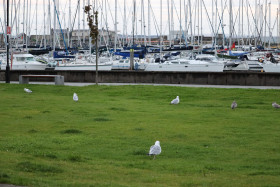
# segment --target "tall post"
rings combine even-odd
[[[6,70],[5,74],[6,78],[6,83],[10,83],[10,73],[9,58],[9,35],[7,31],[8,31],[9,25],[9,0],[7,0],[7,26],[6,30],[7,44],[7,57]]]

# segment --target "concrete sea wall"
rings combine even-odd
[[[138,83],[171,84],[192,84],[215,85],[237,85],[260,86],[280,86],[280,73],[250,72],[184,72],[156,72],[134,71],[98,71],[98,83]],[[19,75],[31,74],[36,75],[60,75],[64,76],[65,82],[95,82],[95,71],[59,71],[48,70],[44,71],[11,71],[10,78],[11,76],[11,81],[19,81]],[[54,81],[51,79],[41,78],[34,78],[29,81]],[[0,80],[3,81],[5,80],[5,71],[1,70],[0,73]]]

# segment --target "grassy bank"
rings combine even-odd
[[[0,84],[0,183],[5,183],[29,186],[276,186],[280,184],[280,110],[272,108],[271,103],[275,101],[280,102],[280,90],[274,90],[198,88],[170,87],[158,86],[99,86],[77,87],[42,85],[12,85]],[[161,142],[162,152],[155,160],[146,155],[157,139]],[[180,96],[180,105],[174,105],[168,103],[178,95]],[[231,110],[230,106],[233,100],[237,101],[239,107],[235,110]],[[73,102],[72,97],[75,91],[79,97],[79,102]],[[24,86],[30,88],[34,93],[28,94],[23,91]]]

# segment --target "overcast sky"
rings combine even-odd
[[[150,24],[151,35],[160,35],[160,27],[162,29],[162,33],[166,35],[169,33],[168,15],[171,14],[171,3],[173,7],[174,30],[186,29],[190,32],[190,15],[189,8],[191,7],[192,24],[193,32],[195,34],[202,31],[202,35],[212,35],[213,31],[219,29],[219,33],[229,34],[229,0],[150,0],[151,9]],[[71,9],[71,29],[74,24],[74,29],[78,29],[78,20],[79,16],[77,7],[79,1],[81,6],[80,15],[80,29],[88,28],[86,20],[84,21],[83,11],[84,1],[86,5],[90,1],[91,5],[96,3],[92,0],[8,0],[11,2],[10,9],[13,8],[10,14],[10,20],[14,20],[9,24],[13,25],[13,34],[23,31],[23,24],[19,24],[18,29],[16,29],[15,9],[17,4],[17,10],[19,23],[24,23],[26,29],[26,20],[23,20],[23,12],[25,6],[25,13],[27,10],[27,1],[29,2],[28,8],[30,9],[30,3],[31,1],[30,24],[30,30],[31,34],[44,34],[44,12],[45,14],[45,19],[46,33],[49,33],[49,19],[53,28],[53,19],[54,1],[57,3],[57,7],[59,14],[59,18],[62,28],[69,28],[69,9]],[[242,32],[244,36],[255,34],[255,22],[254,18],[256,17],[260,28],[261,18],[260,8],[262,7],[264,16],[266,13],[266,23],[263,18],[263,33],[266,29],[266,35],[269,35],[269,21],[271,23],[270,27],[273,35],[277,35],[277,10],[279,6],[279,0],[257,0],[257,14],[255,17],[255,0],[233,0],[233,22],[235,30],[235,35],[240,35]],[[128,29],[125,33],[132,34],[133,0],[98,0],[99,22],[99,28],[109,28],[109,30],[115,30],[115,2],[117,2],[117,29],[120,34],[124,33],[124,28]],[[148,20],[148,0],[136,0],[136,17],[135,34],[148,34],[149,23]],[[3,32],[2,28],[4,24],[4,8],[7,7],[7,0],[1,0],[0,11],[0,33]],[[49,1],[51,5],[51,20],[48,14],[48,5]],[[269,6],[264,5],[271,2],[271,19],[269,20]],[[202,20],[201,17],[201,7],[199,10],[200,12],[198,20],[198,2],[201,6],[202,1]],[[144,12],[144,19],[141,15],[141,2],[143,2]],[[162,28],[161,26],[161,8],[160,4],[162,1]],[[219,26],[223,19],[224,30]],[[37,19],[37,31],[36,28],[36,17]],[[239,7],[243,4],[243,9]],[[168,1],[169,3],[169,12],[168,9]],[[144,27],[144,21],[145,19],[145,30]],[[70,7],[68,2],[71,2]],[[216,2],[217,4],[217,12],[216,9]],[[188,4],[191,2],[191,6]]]

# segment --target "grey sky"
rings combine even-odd
[[[200,1],[196,0],[191,0],[192,20],[193,33],[196,34],[202,30],[202,34],[207,35],[211,35],[213,32],[212,27],[215,31],[222,19],[222,11],[224,10],[223,21],[224,19],[224,30],[219,29],[219,33],[223,33],[228,34],[229,30],[229,11],[228,6],[229,0],[204,0]],[[75,25],[74,20],[78,5],[78,0],[32,0],[27,1],[32,3],[31,4],[30,30],[31,34],[44,34],[44,11],[46,16],[46,33],[49,33],[49,19],[47,11],[48,3],[50,1],[51,3],[51,21],[53,25],[53,1],[59,2],[59,18],[63,28],[69,28],[69,2],[71,2],[71,27],[74,24],[74,29],[78,29],[78,13],[76,17]],[[175,30],[180,30],[180,25],[183,30],[188,29],[190,34],[190,23],[189,8],[188,13],[187,17],[185,14],[184,3],[188,8],[189,4],[189,0],[150,0],[152,12],[151,15],[151,34],[154,35],[160,34],[160,23],[161,18],[160,13],[160,2],[162,2],[162,30],[163,34],[168,34],[169,30],[168,19],[168,1],[174,3],[173,13]],[[245,36],[254,34],[255,30],[255,20],[252,18],[255,17],[255,0],[235,0],[233,3],[233,16],[235,32],[235,35],[243,34]],[[117,29],[119,33],[123,33],[125,22],[125,28],[127,28],[127,34],[131,34],[132,30],[132,22],[133,0],[117,0]],[[108,26],[109,30],[114,30],[115,10],[115,0],[98,0],[99,21],[99,27],[105,28]],[[269,8],[265,9],[265,2],[271,2],[271,23],[270,27],[273,35],[277,35],[277,9],[279,6],[279,0],[257,0],[258,4],[264,5],[263,10],[263,15],[267,11],[266,23],[263,18],[263,35],[269,35]],[[136,0],[136,10],[137,34],[144,34],[144,22],[140,20],[144,20],[141,16],[141,4],[142,0]],[[23,19],[23,13],[24,7],[23,2],[27,0],[10,0],[10,3],[16,5],[20,5],[17,11],[19,14],[20,23],[27,23]],[[145,33],[148,34],[148,0],[143,0],[144,4],[145,29]],[[2,27],[4,23],[4,8],[6,5],[7,0],[1,0],[0,13],[1,22],[0,25],[0,32],[2,32]],[[203,2],[202,13],[202,19],[200,18],[198,23],[197,14],[198,16],[197,8],[198,2]],[[15,6],[9,6],[14,8],[11,17],[13,21],[13,34],[17,33],[16,32]],[[83,23],[83,10],[81,9],[80,20],[80,29],[87,28],[87,22]],[[80,0],[80,4],[81,8],[86,4],[88,3],[88,0]],[[18,24],[18,32],[22,32],[23,28],[23,24]],[[243,3],[243,15],[239,9],[239,3]],[[217,17],[217,25],[215,21],[211,25],[212,19],[216,17],[216,12],[218,12]],[[36,28],[36,5],[37,7],[37,31]],[[124,11],[124,2],[126,5],[126,17]],[[212,2],[214,2],[214,11],[212,11]],[[216,11],[215,2],[217,2],[218,11]],[[222,2],[225,9],[222,9],[221,4]],[[90,0],[93,5],[95,1]],[[45,12],[43,5],[45,1]],[[256,17],[260,17],[259,12]],[[169,12],[171,15],[171,7]],[[261,21],[259,20],[259,26]]]

